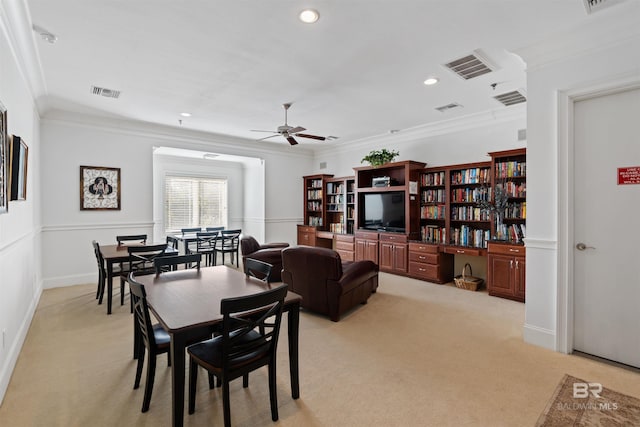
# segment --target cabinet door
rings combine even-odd
[[[358,261],[365,260],[366,242],[365,240],[356,239],[355,242],[355,260]]]
[[[393,250],[393,267],[394,271],[405,273],[407,272],[407,245],[399,244],[395,244]]]
[[[379,260],[378,255],[378,242],[376,241],[366,241],[365,258],[365,259],[370,260],[377,264],[378,264]]]
[[[502,295],[511,297],[516,295],[513,285],[512,267],[514,263],[514,258],[509,256],[495,255],[489,255],[488,260],[489,265],[488,278],[488,290],[491,295]]]
[[[525,288],[526,266],[526,259],[523,257],[516,257],[515,260],[514,270],[515,272],[514,276],[515,284],[514,283],[515,291],[515,295],[523,301],[524,301],[525,297]]]
[[[389,271],[393,270],[394,266],[394,243],[382,242],[380,244],[380,263],[379,265],[380,269],[388,270]]]

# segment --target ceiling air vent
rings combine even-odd
[[[520,92],[516,90],[493,97],[497,100],[506,106],[508,106],[520,103],[526,102],[526,97]]]
[[[601,10],[606,7],[620,3],[625,0],[583,0],[585,9],[588,15]]]
[[[451,103],[440,107],[434,108],[437,110],[441,112],[445,112],[456,108],[462,108],[463,106],[457,103]]]
[[[99,95],[110,98],[119,98],[121,92],[117,90],[115,90],[94,86],[91,87],[91,92],[95,95]]]
[[[474,53],[447,63],[443,65],[448,68],[461,77],[466,80],[491,72],[493,69],[488,63],[488,61],[480,57],[478,54]]]

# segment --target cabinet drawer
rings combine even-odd
[[[340,250],[347,251],[354,251],[354,243],[352,242],[345,242],[337,240],[335,243],[336,251],[342,251]]]
[[[336,252],[339,254],[342,261],[354,261],[355,259],[355,255],[354,251],[348,251],[337,249],[336,248]]]
[[[444,251],[445,253],[462,255],[481,256],[485,255],[486,250],[479,248],[473,248],[459,247],[453,246],[455,247],[445,247]]]
[[[357,239],[372,240],[378,240],[378,233],[374,232],[370,232],[358,231],[355,234],[355,238]]]
[[[502,254],[516,256],[524,256],[526,255],[525,251],[525,247],[520,245],[515,245],[501,244],[489,243],[488,248],[488,252],[494,254]]]
[[[381,242],[389,242],[406,243],[407,241],[407,236],[403,234],[386,234],[382,233],[378,235]]]
[[[419,252],[409,251],[409,261],[412,262],[422,263],[429,264],[438,264],[439,260],[439,254],[432,254]]]
[[[422,243],[410,242],[409,245],[409,251],[412,252],[419,252],[436,254],[440,251],[438,245],[434,245]]]
[[[438,281],[438,265],[432,265],[428,264],[413,262],[409,262],[409,274],[415,277],[430,280]]]
[[[339,242],[344,242],[353,243],[354,241],[354,235],[336,234],[335,237],[336,241]]]

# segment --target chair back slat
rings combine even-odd
[[[202,228],[200,227],[193,227],[189,228],[183,228],[182,227],[181,232],[183,235],[187,233],[194,233],[202,231]]]
[[[130,287],[130,291],[133,305],[134,316],[138,330],[140,333],[146,347],[149,348],[156,348],[155,336],[153,330],[153,326],[146,298],[146,293],[144,285],[136,281],[133,273],[130,273],[127,279]]]
[[[246,258],[244,262],[244,269],[245,275],[249,278],[254,278],[267,283],[270,283],[271,273],[274,265],[252,258]]]
[[[185,269],[193,268],[199,270],[200,270],[202,256],[198,253],[191,253],[193,254],[182,255],[168,256],[156,257],[153,261],[156,275],[160,275],[162,272],[166,272],[172,270],[176,270],[179,265],[184,265]]]
[[[209,232],[217,231],[219,232],[225,229],[225,227],[223,226],[218,226],[216,227],[206,227],[206,231]]]
[[[127,247],[129,257],[130,271],[139,274],[147,273],[148,274],[155,272],[154,263],[155,258],[163,256],[167,248],[167,244],[159,244],[155,245],[131,246]]]
[[[145,234],[139,234],[137,235],[120,235],[116,236],[116,241],[119,246],[124,244],[124,242],[135,242],[139,244],[146,244],[147,239],[147,235]]]

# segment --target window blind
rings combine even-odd
[[[216,226],[227,226],[227,180],[202,177],[191,177],[166,175],[165,180],[165,233],[178,231],[182,228]]]

